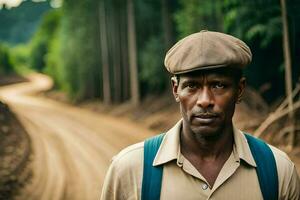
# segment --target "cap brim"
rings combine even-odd
[[[197,68],[198,67],[194,68],[193,68],[186,70],[178,72],[171,73],[176,75],[179,74],[190,73],[188,72],[198,71],[212,69],[227,67],[229,67],[229,66],[225,64],[223,65],[217,65],[205,66],[201,66]]]

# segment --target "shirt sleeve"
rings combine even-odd
[[[101,200],[136,200],[140,199],[141,182],[143,161],[142,155],[142,148],[136,148],[132,147],[134,148],[128,149],[124,152],[119,153],[113,160],[110,166],[106,175],[102,189]]]
[[[286,195],[286,200],[300,200],[300,181],[299,176],[297,172],[296,167],[294,166],[292,175],[289,182]]]
[[[127,164],[125,164],[131,161],[126,161],[126,160],[117,156],[113,159],[113,160],[109,168],[106,176],[104,182],[102,190],[101,200],[133,200],[135,199],[130,196],[134,194],[135,187],[136,188],[137,187],[133,180],[132,179],[133,174],[132,173],[133,169]]]
[[[104,181],[102,189],[101,200],[116,200],[121,198],[117,198],[122,196],[121,191],[117,188],[119,188],[119,184],[118,177],[116,170],[116,166],[115,166],[114,162],[112,162],[109,168]]]

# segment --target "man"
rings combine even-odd
[[[174,127],[164,134],[141,143],[136,144],[126,148],[115,157],[108,171],[103,187],[102,200],[125,199],[135,200],[140,199],[184,200],[207,199],[241,199],[245,200],[274,199],[287,199],[300,200],[300,183],[295,167],[286,154],[274,147],[266,144],[236,129],[232,123],[235,105],[241,101],[245,85],[245,79],[242,75],[242,69],[250,63],[252,55],[247,45],[239,39],[222,33],[206,31],[201,32],[190,35],[176,43],[167,53],[165,60],[165,65],[168,71],[175,76],[172,77],[173,92],[175,99],[179,104],[182,118]],[[262,148],[257,151],[258,145]]]

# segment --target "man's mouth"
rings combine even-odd
[[[218,116],[216,114],[210,113],[200,113],[202,114],[197,114],[192,117],[196,120],[195,121],[201,124],[208,124],[212,123],[216,120]]]

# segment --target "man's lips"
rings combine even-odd
[[[215,114],[205,113],[203,114],[197,114],[193,115],[196,117],[203,118],[213,118],[218,116]]]
[[[204,124],[208,124],[213,122],[217,119],[218,115],[214,114],[206,113],[202,113],[204,114],[197,114],[193,116],[194,120],[199,123]]]

